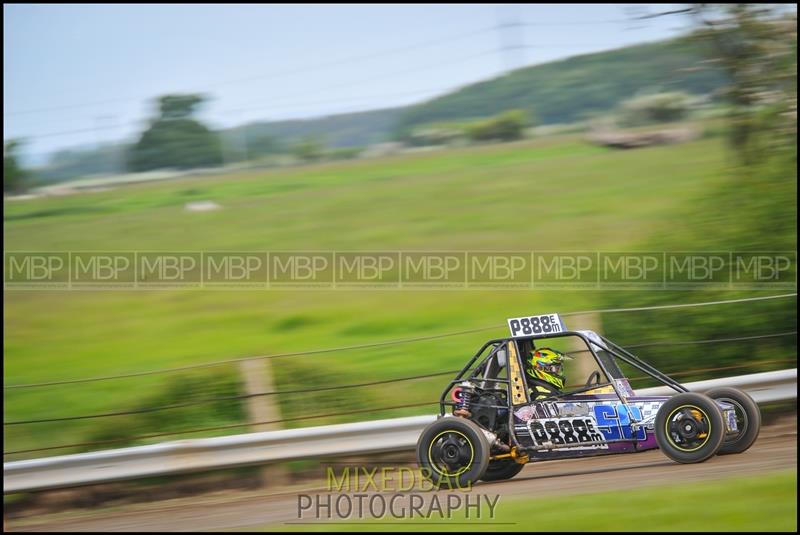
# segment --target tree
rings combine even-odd
[[[4,159],[3,182],[3,189],[4,193],[17,193],[27,189],[30,173],[22,168],[19,162],[19,150],[22,145],[22,141],[11,139],[4,142]]]
[[[199,105],[205,100],[201,95],[167,95],[159,98],[161,116],[165,119],[182,119],[190,117]]]
[[[691,96],[683,92],[667,92],[636,96],[623,102],[621,108],[622,121],[627,125],[634,126],[655,123],[676,121],[685,118],[688,114],[693,100]]]
[[[292,151],[295,157],[304,162],[312,162],[321,159],[323,155],[323,148],[321,143],[315,138],[311,136],[307,136],[295,144]]]
[[[167,95],[158,98],[159,115],[143,133],[128,155],[128,168],[133,171],[143,171],[166,168],[185,169],[220,165],[223,160],[220,136],[192,117],[197,107],[205,101],[205,97],[198,95]]]
[[[722,96],[729,105],[729,139],[736,155],[746,163],[761,160],[779,146],[796,150],[797,92],[797,35],[796,14],[774,4],[696,4],[690,10],[700,27],[697,38],[710,43],[714,54],[712,60],[726,72],[729,83],[722,89]]]
[[[715,189],[684,205],[682,210],[702,215],[702,224],[674,225],[685,216],[679,211],[653,242],[643,244],[640,249],[669,251],[688,247],[696,251],[794,251],[797,247],[796,40],[796,15],[771,5],[736,4],[732,5],[705,4],[687,7],[698,28],[694,36],[697,46],[711,54],[706,63],[723,69],[727,76],[721,95],[727,105],[730,164],[726,169],[729,176]],[[721,307],[712,314],[699,313],[688,321],[685,311],[660,311],[657,316],[646,315],[621,318],[611,315],[604,319],[604,327],[611,336],[623,340],[654,339],[664,333],[680,332],[684,339],[707,340],[724,336],[734,329],[748,333],[792,332],[797,326],[797,314],[793,304],[771,300],[747,304],[747,314],[735,306]],[[656,349],[647,357],[655,366],[668,372],[679,369],[692,373],[686,380],[710,378],[718,373],[713,368],[741,365],[743,355],[748,355],[749,373],[784,367],[778,360],[796,352],[796,338],[777,337],[768,342],[760,337],[734,344],[706,344],[701,353],[666,348],[660,354]],[[693,293],[681,291],[681,301],[690,302],[754,295],[748,291],[732,289],[712,294],[710,288],[697,288]],[[677,294],[668,292],[640,292],[636,302],[641,305],[673,304]],[[622,292],[607,292],[606,309],[630,306],[629,296]],[[796,279],[796,262],[785,275],[787,280]]]
[[[473,123],[467,126],[466,130],[469,138],[475,141],[511,141],[521,139],[524,134],[524,130],[530,123],[528,113],[524,110],[510,110],[493,117]]]

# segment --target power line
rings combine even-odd
[[[321,92],[356,86],[396,76],[408,74],[472,60],[495,53],[494,49],[439,62],[427,64],[397,71],[388,72],[358,80],[344,82],[328,86],[315,88],[313,92],[289,94],[271,99],[271,102],[309,95],[316,95]],[[37,138],[54,137],[94,132],[112,127],[95,127],[90,128],[15,136],[22,138]],[[227,110],[226,113],[237,113],[254,109],[264,109],[265,105],[260,107],[245,107]],[[120,127],[140,126],[145,120],[132,121],[119,125]],[[298,105],[309,105],[299,101]]]
[[[279,111],[304,106],[364,99],[387,98],[439,92],[441,95],[431,95],[431,98],[437,98],[466,87],[483,82],[486,79],[479,79],[444,88],[383,95],[374,95],[312,102],[300,101],[286,105],[285,100],[297,98],[297,93],[287,94],[271,98],[268,105],[262,103],[266,101],[253,102],[249,105],[223,110],[222,113],[240,113],[245,111],[262,110]],[[372,77],[356,81],[350,81],[315,89],[313,92],[299,94],[301,95],[315,95],[320,92],[350,87],[401,75],[471,60],[498,52],[497,50],[489,50],[443,62],[439,62],[397,71],[388,72]],[[19,135],[14,137],[35,139],[66,136],[127,127],[140,127],[150,119],[144,118],[112,126],[99,126],[76,129],[47,132],[36,134]],[[546,46],[538,45],[504,45],[500,51],[521,53],[525,50],[535,50],[549,47],[554,48],[583,48],[593,45],[573,42],[561,45],[551,44]],[[351,110],[339,110],[322,113],[314,117],[293,119],[300,120],[354,112]],[[363,106],[369,106],[364,112],[393,106],[379,106],[365,102]],[[272,103],[284,101],[284,106],[273,106]],[[250,122],[276,122],[264,119]],[[413,102],[401,106],[414,106]],[[513,23],[514,27],[525,25]],[[278,120],[281,121],[293,120],[292,118]],[[22,112],[12,112],[9,116]]]
[[[390,72],[358,81],[350,81],[320,88],[315,88],[314,92],[304,93],[306,95],[315,95],[322,91],[351,87],[396,76],[439,67],[445,65],[467,61],[495,53],[498,50],[490,50],[447,61],[399,71]],[[101,131],[119,127],[125,127],[140,126],[149,120],[145,118],[113,126],[95,127],[14,136],[21,138],[43,138],[56,137]],[[592,44],[571,42],[566,44],[532,45],[506,45],[501,47],[501,51],[522,53],[526,50],[537,50],[545,48],[582,48],[592,46]],[[254,106],[247,105],[222,111],[224,113],[239,113],[245,111],[264,109],[273,109],[277,111],[282,109],[259,103]],[[80,104],[82,105],[67,106],[7,113],[7,116],[81,107],[90,107],[92,103]],[[455,87],[436,90],[407,92],[406,95],[438,91],[448,92],[463,87],[482,82],[482,79],[469,82],[465,82]],[[269,102],[279,102],[298,97],[297,92],[271,98]],[[255,78],[278,77],[286,74],[300,72],[307,69],[278,73],[274,75],[263,75]],[[135,99],[117,99],[97,102],[101,103],[129,102]],[[349,112],[339,111],[332,111],[324,115],[332,115]],[[363,97],[364,98],[383,98],[395,96],[394,95]],[[297,105],[306,106],[311,103],[299,101]],[[515,23],[511,25],[518,28],[527,24]],[[234,82],[223,82],[209,87],[229,84]],[[353,100],[353,97],[338,101]],[[347,62],[343,59],[339,63]],[[500,25],[504,27],[509,25]]]
[[[449,59],[445,61],[438,61],[434,63],[430,63],[420,66],[415,66],[402,70],[387,72],[366,78],[353,81],[353,80],[322,87],[317,87],[312,91],[305,93],[297,93],[287,94],[282,97],[274,97],[269,101],[273,101],[300,96],[309,95],[313,96],[325,91],[363,85],[364,84],[400,75],[408,74],[440,67],[472,60],[477,58],[496,53],[496,50],[486,50],[479,52],[470,54],[453,59]],[[245,111],[250,108],[244,107],[235,111]]]
[[[313,355],[336,352],[371,348],[392,345],[397,345],[482,332],[503,327],[497,324],[490,326],[425,336],[416,337],[321,349],[282,353],[250,357],[244,357],[176,367],[114,375],[26,384],[14,385],[4,385],[3,389],[29,388],[91,382],[177,372],[237,363],[250,360],[267,359]],[[769,300],[796,297],[798,293],[789,293],[776,295],[704,302],[642,307],[607,309],[560,313],[564,317],[596,313],[613,313],[682,308],[687,308]]]
[[[227,85],[247,82],[262,79],[273,79],[281,77],[291,76],[305,72],[337,66],[349,63],[366,61],[383,57],[434,46],[497,30],[495,26],[474,29],[444,37],[364,55],[352,56],[301,68],[226,80],[219,82],[205,84],[205,87],[210,89]],[[13,116],[53,112],[54,111],[85,108],[105,104],[112,104],[143,101],[153,97],[141,96],[139,97],[125,97],[95,101],[6,112],[5,116]],[[517,25],[522,27],[531,26],[560,26],[614,24],[628,23],[632,20],[620,19],[597,21],[562,21],[540,22],[518,22]],[[570,43],[563,45],[553,44],[549,46],[561,48],[575,44]]]
[[[666,11],[650,14],[635,17],[636,20],[644,20],[656,18],[669,15],[678,14],[688,14],[696,12],[696,8],[684,8],[680,9]]]
[[[55,137],[80,134],[108,130],[116,128],[116,125],[112,126],[97,126],[71,130],[49,132],[33,135],[21,135],[16,137],[24,139],[31,138],[42,138]],[[139,124],[139,122],[135,123],[130,123],[127,125]]]
[[[459,40],[493,30],[495,27],[483,27],[441,38],[426,41],[406,46],[373,53],[343,58],[329,62],[320,63],[316,65],[241,78],[206,84],[206,87],[210,88],[268,78],[273,79],[281,77],[290,76],[305,72],[336,66],[348,63],[365,61],[399,53],[435,46],[447,42]],[[151,97],[121,98],[42,108],[15,111],[4,113],[8,116],[41,113],[70,109],[84,108],[102,104],[129,102],[138,102]]]
[[[247,82],[264,78],[272,79],[283,76],[287,76],[349,63],[366,61],[418,49],[430,47],[491,31],[493,27],[484,27],[448,37],[436,39],[403,47],[375,53],[346,58],[338,60],[286,71],[259,75],[227,81],[211,85],[210,87],[215,87],[237,83]]]

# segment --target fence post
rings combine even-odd
[[[251,430],[256,432],[265,431],[280,430],[280,424],[276,423],[265,424],[260,422],[272,422],[280,419],[280,413],[275,396],[255,396],[254,394],[273,391],[274,387],[271,366],[267,359],[247,359],[240,362],[245,388],[245,393],[251,396],[246,399],[246,405],[248,420],[251,424]],[[289,475],[285,467],[279,464],[264,465],[260,471],[261,485],[266,486],[275,486],[288,483]]]
[[[602,324],[600,314],[593,312],[577,315],[568,318],[569,326],[570,330],[590,330],[602,335]],[[585,382],[591,373],[599,370],[594,360],[591,356],[580,352],[575,358],[576,370],[579,376],[570,382],[575,384],[575,380],[581,383]],[[573,350],[587,350],[586,344],[580,338],[574,337],[570,337],[573,342]]]

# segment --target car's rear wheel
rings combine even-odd
[[[417,457],[422,474],[439,488],[467,488],[481,479],[489,464],[490,446],[486,437],[480,427],[466,419],[458,417],[443,417],[428,426],[422,433],[417,444]]]
[[[656,416],[655,427],[657,443],[664,454],[671,459],[681,463],[695,463],[705,461],[716,453],[720,447],[725,436],[725,431],[721,411],[712,399],[704,395],[696,393],[682,393],[671,398],[662,404]]]
[[[482,481],[495,481],[506,480],[514,477],[521,471],[525,464],[518,463],[513,459],[499,459],[490,461],[486,470],[481,478]]]
[[[725,402],[734,406],[738,431],[736,435],[726,437],[717,453],[722,454],[740,453],[746,451],[755,441],[760,431],[761,419],[760,409],[754,400],[746,393],[738,389],[729,387],[720,387],[707,391],[706,395],[712,399]]]

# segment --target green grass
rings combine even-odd
[[[474,520],[472,525],[454,523],[467,521],[462,512],[451,519],[439,520],[438,513],[433,520],[408,519],[397,525],[372,520],[342,525],[332,522],[294,526],[283,524],[271,526],[264,530],[333,531],[493,531],[579,532],[590,531],[628,531],[632,532],[675,531],[698,532],[721,531],[797,531],[797,483],[796,470],[762,475],[696,483],[692,482],[609,492],[563,496],[515,498],[506,500],[502,495],[497,505],[495,519]]]
[[[675,210],[725,182],[722,141],[713,138],[687,144],[618,152],[587,145],[574,137],[564,136],[518,143],[333,164],[135,185],[102,192],[3,204],[5,250],[190,250],[265,251],[288,250],[628,250],[673,217]],[[278,388],[356,382],[456,369],[489,335],[502,335],[504,318],[534,311],[586,310],[600,303],[591,291],[330,291],[253,290],[4,291],[4,384],[15,384],[131,372],[263,354],[346,345],[496,325],[497,331],[401,346],[272,360]],[[177,391],[173,374],[48,388],[4,391],[4,421],[103,412],[163,403],[163,392]],[[164,411],[152,419],[125,417],[6,427],[4,450],[70,443],[106,435],[108,426],[133,434],[195,428],[220,422],[202,412]],[[406,404],[438,398],[442,380],[432,380],[309,395],[281,396],[280,408],[285,417],[348,409]],[[299,426],[428,412],[425,408],[296,422]],[[209,199],[223,205],[217,212],[186,213],[186,201]],[[239,372],[229,365],[204,372],[207,379]],[[692,225],[690,217],[678,224]]]

